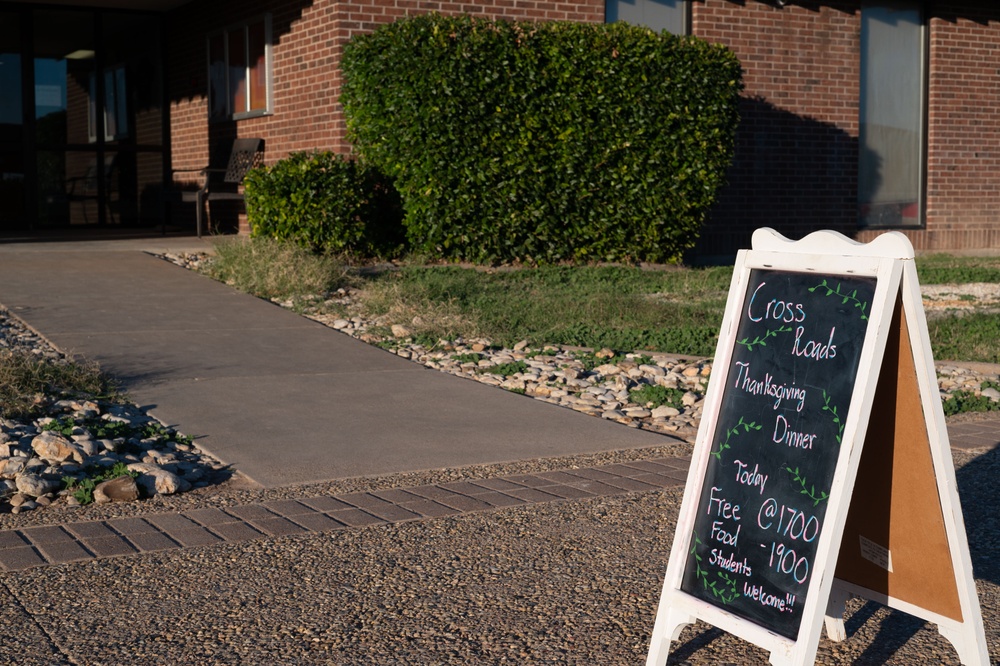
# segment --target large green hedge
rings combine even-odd
[[[295,153],[269,167],[257,168],[250,171],[244,181],[246,208],[252,235],[292,241],[316,251],[346,252],[367,255],[390,255],[401,245],[403,238],[401,201],[390,181],[377,169],[331,152]]]
[[[681,38],[623,24],[517,23],[431,14],[402,20],[350,41],[341,60],[345,79],[341,95],[351,139],[359,153],[392,177],[404,200],[408,237],[414,248],[451,258],[483,262],[507,261],[616,260],[677,261],[695,242],[705,215],[731,161],[742,81],[740,64],[730,50],[693,38]]]

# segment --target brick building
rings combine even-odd
[[[235,137],[263,137],[267,163],[294,151],[318,149],[349,150],[338,100],[340,53],[350,37],[401,17],[431,11],[531,20],[630,21],[727,44],[743,62],[746,83],[735,162],[698,247],[701,255],[727,255],[747,245],[752,229],[769,225],[795,238],[818,228],[833,228],[864,241],[886,229],[904,230],[919,250],[1000,248],[996,172],[1000,154],[1000,6],[990,0],[951,2],[928,0],[467,0],[241,0],[69,0],[65,3],[0,2],[0,237],[57,229],[190,224],[191,208],[169,203],[187,176],[174,171],[201,167],[225,153]],[[213,209],[215,220],[235,220],[236,210]]]

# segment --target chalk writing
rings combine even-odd
[[[753,470],[749,470],[749,465],[739,460],[735,460],[734,463],[737,467],[736,476],[737,483],[749,486],[759,486],[759,492],[762,496],[768,479],[768,475],[760,473],[760,468],[759,464],[755,464]]]
[[[765,373],[763,379],[756,379],[750,376],[750,364],[746,362],[736,362],[737,371],[734,387],[753,395],[761,395],[775,398],[773,408],[777,410],[783,401],[795,403],[795,410],[801,412],[804,406],[807,395],[807,389],[783,383],[775,383],[773,376],[769,373]]]
[[[762,606],[774,608],[780,612],[791,612],[795,602],[796,596],[787,593],[783,596],[777,594],[766,592],[762,586],[744,582],[744,595],[748,598],[758,603]]]
[[[835,289],[830,288],[826,278],[818,285],[808,289],[809,292],[815,292],[818,290],[824,290],[826,296],[837,296],[842,298],[842,304],[846,304],[852,302],[854,307],[861,310],[861,320],[867,320],[867,309],[868,305],[867,301],[862,301],[857,298],[858,289],[854,289],[850,294],[845,294],[841,293],[841,283],[838,283]]]
[[[819,503],[828,499],[828,494],[822,490],[817,496],[815,485],[811,484],[807,491],[807,482],[805,477],[800,475],[798,466],[794,470],[790,467],[785,467],[785,470],[791,474],[794,482],[801,486],[800,494],[806,495],[809,499],[813,501],[813,507],[818,506]]]
[[[803,326],[797,326],[792,351],[793,355],[809,358],[816,360],[832,359],[836,357],[837,349],[833,342],[835,328],[831,328],[829,338],[826,343],[810,340],[803,341],[802,338],[805,330]]]
[[[736,560],[736,555],[732,552],[727,555],[717,548],[713,548],[711,552],[711,557],[708,564],[715,565],[732,573],[736,573],[748,577],[752,576],[752,569],[745,556],[742,560]]]
[[[832,415],[834,424],[836,424],[838,428],[836,436],[836,440],[839,444],[846,424],[845,424],[838,413],[838,409],[836,405],[832,406],[830,404],[832,398],[824,389],[823,393],[824,405],[822,406],[822,410],[828,412]]]
[[[696,570],[695,574],[705,590],[710,591],[715,598],[725,605],[731,603],[740,597],[737,586],[737,580],[721,572],[716,572],[717,580],[710,580],[709,572],[701,567],[702,558],[698,551],[700,546],[704,545],[696,532],[693,532],[693,543],[690,553],[694,557]]]
[[[768,302],[763,313],[754,317],[754,302],[761,289],[766,286],[766,282],[761,282],[755,289],[748,303],[747,314],[749,321],[758,322],[768,319],[778,320],[786,323],[801,322],[805,320],[806,314],[801,303],[794,303],[774,298]]]
[[[785,443],[788,447],[803,449],[812,449],[815,440],[817,436],[815,433],[800,432],[790,429],[787,418],[783,415],[779,414],[776,418],[775,426],[772,439],[775,443]]]
[[[796,637],[827,508],[867,324],[867,308],[874,295],[874,278],[838,277],[770,270],[751,270],[737,315],[739,319],[727,340],[732,346],[728,368],[717,380],[723,391],[713,418],[714,428],[698,446],[708,448],[707,456],[681,587],[687,593],[789,638]]]
[[[731,448],[730,442],[730,438],[739,434],[741,425],[745,433],[751,430],[761,430],[763,426],[752,422],[746,423],[741,415],[736,426],[726,432],[726,437],[725,441],[720,443],[718,451],[713,451],[711,454],[721,461],[723,452]]]
[[[772,542],[769,562],[769,566],[774,568],[774,570],[783,574],[790,575],[798,584],[802,584],[807,580],[809,571],[809,562],[806,556],[799,556],[794,549],[786,547],[784,543]]]

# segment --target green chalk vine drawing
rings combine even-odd
[[[768,338],[777,336],[777,334],[792,331],[792,326],[782,326],[776,329],[768,329],[765,333],[763,337],[758,336],[757,335],[753,341],[749,341],[749,337],[737,341],[737,343],[746,347],[749,351],[753,351],[754,347],[758,345],[762,346],[766,346],[766,342]]]
[[[842,443],[842,435],[844,431],[845,424],[838,413],[838,410],[836,406],[831,407],[830,403],[831,397],[823,390],[824,405],[822,408],[823,411],[827,411],[831,413],[833,417],[833,422],[838,425],[838,432],[836,436],[837,443]]]
[[[751,422],[745,422],[741,415],[738,423],[732,428],[726,431],[726,438],[724,442],[720,442],[718,450],[712,452],[711,455],[715,457],[720,461],[722,460],[722,453],[732,447],[729,443],[731,437],[735,436],[740,434],[740,429],[742,426],[744,432],[748,432],[752,429],[758,431],[762,429],[762,425]]]
[[[718,580],[711,582],[709,572],[701,568],[702,557],[697,553],[699,546],[704,545],[696,531],[693,532],[694,542],[689,553],[695,557],[695,575],[702,584],[703,588],[711,591],[713,595],[724,604],[732,603],[742,595],[738,591],[736,579],[722,572],[716,572]]]
[[[861,320],[868,320],[867,311],[868,303],[862,301],[857,298],[857,291],[856,289],[849,294],[841,293],[841,285],[839,282],[835,289],[831,288],[825,278],[820,284],[808,289],[809,292],[815,292],[816,290],[823,289],[826,296],[836,296],[842,298],[842,304],[853,302],[855,308],[861,309]]]
[[[825,492],[821,491],[819,495],[816,494],[816,490],[814,485],[807,487],[807,481],[805,477],[800,475],[798,466],[794,470],[790,467],[786,465],[785,470],[791,474],[794,482],[798,483],[801,487],[800,494],[803,494],[813,501],[813,506],[816,507],[822,501],[828,500],[829,495]]]

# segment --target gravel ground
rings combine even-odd
[[[24,664],[252,664],[640,664],[645,656],[682,491],[677,490],[547,504],[394,525],[96,561],[85,564],[47,567],[0,577],[3,626],[8,627],[0,652],[0,662]],[[910,616],[856,600],[847,611],[848,640],[838,646],[822,641],[817,664],[959,664],[949,644],[930,627]],[[1000,660],[1000,560],[997,513],[991,508],[1000,451],[956,452],[956,462],[992,662]],[[701,623],[685,630],[674,649],[671,664],[766,664],[765,652]]]

